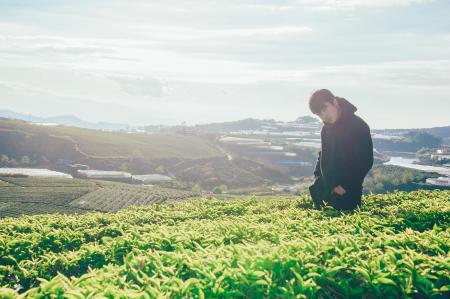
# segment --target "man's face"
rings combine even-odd
[[[335,99],[333,103],[327,102],[324,103],[325,105],[318,115],[323,122],[328,123],[335,123],[337,120],[339,116],[339,112],[338,105],[336,100]]]

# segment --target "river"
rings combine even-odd
[[[435,172],[445,176],[450,177],[450,168],[446,167],[429,166],[427,165],[414,164],[413,162],[418,160],[413,158],[397,157],[391,157],[390,161],[389,161],[383,164],[386,165],[393,165],[398,166],[415,169],[427,172]]]

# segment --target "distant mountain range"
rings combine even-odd
[[[294,121],[285,122],[281,121],[277,121],[273,119],[255,119],[251,118],[235,121],[218,123],[214,123],[198,125],[191,127],[194,131],[205,133],[224,132],[224,133],[229,132],[245,131],[249,130],[252,131],[265,130],[263,129],[286,131],[295,131],[299,130],[299,125],[305,126],[308,125],[314,125],[314,128],[318,128],[322,125],[319,119],[309,116],[303,116],[298,118]]]
[[[194,125],[188,127],[181,125],[176,125],[172,126],[166,125],[150,125],[142,127],[137,127],[126,124],[99,122],[96,123],[85,121],[73,115],[68,115],[49,117],[41,117],[19,113],[9,110],[0,110],[0,118],[15,119],[35,123],[55,124],[82,128],[102,130],[113,131],[135,131],[138,129],[150,132],[178,132],[183,130],[186,128],[201,133],[210,133],[227,132],[247,130],[257,130],[267,126],[276,125],[277,121],[273,119],[255,119],[251,118],[235,121]],[[319,119],[309,116],[301,116],[291,123],[307,124],[314,123],[318,123]]]
[[[450,126],[445,126],[441,127],[423,128],[399,129],[387,129],[379,130],[377,129],[372,131],[376,133],[391,135],[403,135],[409,132],[423,131],[436,136],[441,137],[444,139],[449,139],[450,137]]]
[[[138,128],[127,124],[103,122],[98,122],[94,123],[83,120],[73,115],[68,115],[49,117],[42,117],[31,115],[23,114],[8,110],[0,110],[0,117],[3,118],[23,120],[28,122],[54,124],[83,128],[112,131],[133,131],[140,129],[149,132],[178,132],[186,129],[202,133],[218,133],[249,130],[258,130],[266,127],[275,125],[280,122],[273,119],[255,119],[251,118],[234,121],[203,124],[185,127],[181,125],[170,126],[166,125],[151,125]],[[401,135],[413,131],[423,131],[443,138],[446,144],[450,144],[450,126],[444,126],[442,127],[422,128],[400,129],[372,129],[372,132],[389,135]],[[286,122],[286,125],[290,123],[320,125],[321,121],[315,117],[307,116],[302,116],[291,122]]]
[[[82,128],[113,131],[127,130],[130,126],[126,124],[111,123],[105,122],[98,122],[96,123],[85,121],[73,115],[68,115],[49,117],[41,117],[30,115],[23,114],[8,110],[0,110],[0,117],[4,118],[22,120],[35,123],[55,124],[60,125],[70,126]]]

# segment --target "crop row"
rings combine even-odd
[[[312,210],[309,197],[280,198],[249,198],[242,200],[199,200],[132,208],[113,214],[90,213],[77,216],[48,216],[0,219],[0,286],[6,287],[0,291],[0,296],[19,296],[14,288],[25,292],[21,296],[43,298],[59,295],[73,298],[89,296],[124,297],[235,297],[369,297],[369,293],[376,297],[445,297],[448,293],[450,270],[449,258],[450,236],[449,220],[450,212],[450,191],[420,191],[409,193],[401,192],[384,195],[365,196],[363,208],[355,213],[342,213],[332,209]]]

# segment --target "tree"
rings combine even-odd
[[[224,184],[223,184],[219,186],[220,190],[224,193],[227,193],[228,189],[228,187]]]
[[[217,186],[213,188],[212,193],[215,194],[222,194],[222,191],[219,186]]]
[[[12,167],[16,167],[20,164],[16,161],[18,160],[15,160],[13,157],[13,159],[10,159],[8,166]]]
[[[161,166],[158,166],[155,170],[156,173],[162,174],[166,173],[164,166],[160,165]]]
[[[126,163],[122,163],[119,167],[119,170],[124,172],[128,172],[128,165]]]
[[[0,166],[8,166],[10,162],[9,157],[7,155],[3,154],[0,157]]]
[[[191,191],[195,193],[201,193],[202,190],[200,185],[198,184],[196,184],[192,186]]]
[[[300,116],[302,117],[298,117],[296,120],[297,123],[304,123],[302,124],[310,123],[314,123],[318,122],[318,119],[314,117],[310,116]]]
[[[425,147],[422,147],[421,149],[416,152],[416,158],[420,160],[421,161],[429,161],[431,156],[431,150]]]
[[[374,188],[374,192],[376,193],[380,193],[385,191],[384,189],[384,185],[382,183],[379,183],[375,184]]]
[[[45,156],[43,155],[39,157],[39,163],[43,164],[47,164],[51,161]]]
[[[23,165],[27,166],[27,165],[31,164],[31,162],[30,158],[26,155],[22,157],[20,161],[20,164]]]
[[[404,135],[411,141],[411,142],[421,146],[431,148],[440,146],[443,142],[443,138],[431,134],[423,131],[411,131]]]

